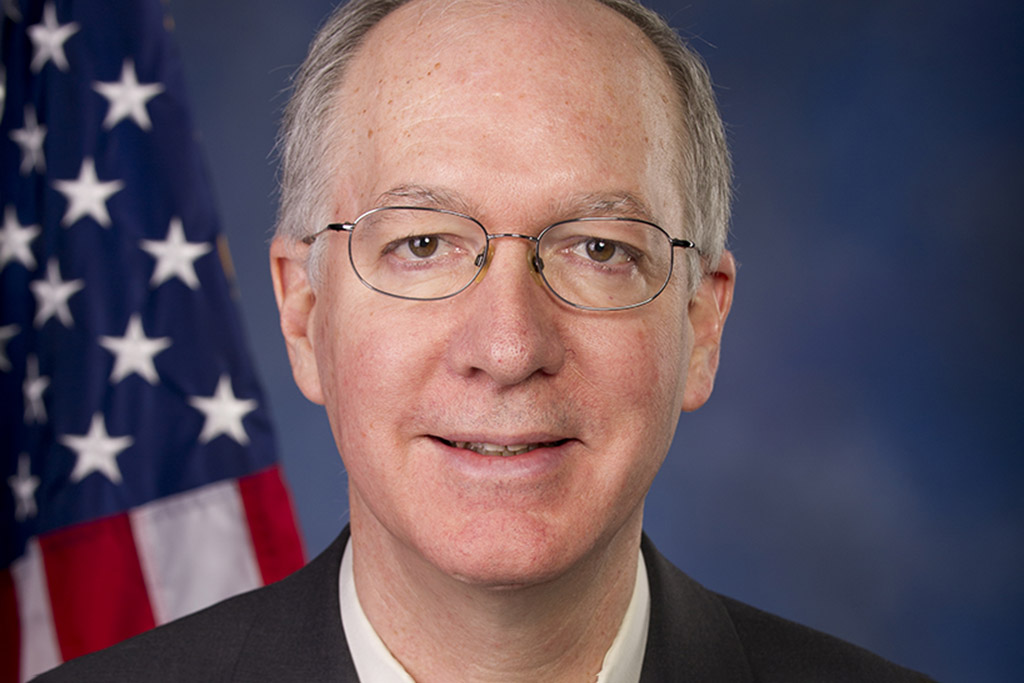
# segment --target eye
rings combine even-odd
[[[588,236],[580,236],[576,242],[570,249],[579,257],[594,264],[600,264],[604,266],[614,267],[626,265],[637,262],[639,255],[635,249],[620,241],[600,236],[590,235]]]
[[[617,249],[617,245],[612,242],[598,238],[591,238],[585,242],[585,249],[588,256],[593,260],[600,262],[606,262],[612,258],[616,253]]]
[[[433,235],[420,235],[411,237],[407,240],[406,245],[409,251],[415,256],[419,258],[428,258],[436,253],[438,246],[438,238]]]
[[[388,242],[380,251],[381,255],[409,262],[424,261],[434,261],[455,255],[460,252],[459,241],[456,236],[426,233],[403,236]]]

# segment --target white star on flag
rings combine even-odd
[[[7,342],[20,332],[20,327],[16,324],[11,324],[4,326],[0,326],[0,370],[5,371],[11,370],[11,363],[7,354],[6,348]]]
[[[257,401],[249,399],[239,399],[235,396],[229,374],[222,374],[219,380],[214,395],[210,397],[189,396],[188,403],[203,413],[206,419],[198,441],[205,444],[223,433],[241,445],[245,445],[250,441],[242,423],[242,418],[257,408]]]
[[[69,67],[64,50],[64,43],[75,33],[79,30],[79,25],[74,22],[62,25],[58,23],[55,6],[52,2],[47,2],[44,7],[42,23],[28,27],[27,31],[35,50],[30,66],[33,72],[38,73],[48,61],[52,60],[61,71],[67,71]]]
[[[121,483],[122,476],[116,461],[118,455],[133,444],[134,440],[131,436],[112,437],[108,434],[102,413],[97,412],[92,417],[88,433],[80,436],[72,435],[64,435],[57,438],[59,442],[75,452],[77,457],[76,463],[70,477],[71,481],[77,483],[93,472],[99,472],[116,484]]]
[[[5,207],[3,227],[0,231],[0,272],[11,261],[18,261],[28,269],[34,269],[36,265],[36,260],[29,246],[30,242],[41,233],[41,228],[37,225],[26,226],[19,223],[14,205]]]
[[[68,304],[69,298],[85,287],[82,279],[69,281],[62,280],[57,259],[52,257],[47,263],[46,280],[37,280],[30,282],[29,286],[37,300],[37,308],[34,324],[38,329],[52,317],[56,316],[64,326],[70,328],[74,323]]]
[[[172,345],[170,338],[147,338],[144,332],[140,314],[132,314],[123,337],[99,336],[99,342],[102,347],[116,355],[110,378],[111,383],[116,383],[133,373],[137,373],[152,385],[158,384],[159,378],[154,362],[154,356]]]
[[[78,178],[74,180],[54,180],[54,187],[65,196],[69,203],[61,224],[67,227],[73,224],[83,216],[89,215],[104,228],[109,228],[111,221],[105,202],[124,187],[124,182],[118,180],[108,181],[100,181],[97,176],[94,160],[86,157],[82,163]]]
[[[127,58],[123,64],[120,80],[115,82],[95,82],[93,88],[109,100],[109,107],[103,126],[107,131],[126,118],[131,118],[142,130],[149,130],[152,126],[146,106],[148,101],[165,90],[161,83],[150,83],[142,84],[138,81],[133,60]]]
[[[157,260],[150,283],[153,288],[176,276],[191,289],[198,289],[199,283],[193,262],[212,250],[214,245],[207,243],[192,243],[186,241],[182,221],[176,217],[171,219],[166,239],[162,241],[156,240],[142,240],[139,246]]]
[[[16,475],[9,476],[7,480],[15,499],[16,507],[14,515],[17,521],[23,521],[38,514],[35,497],[35,493],[40,483],[39,477],[33,476],[30,470],[31,465],[29,455],[24,453],[19,456],[18,463],[18,471]]]
[[[27,175],[33,170],[40,172],[45,172],[45,159],[43,151],[43,145],[47,132],[47,128],[38,124],[35,110],[33,106],[29,105],[25,107],[24,124],[22,128],[11,131],[10,136],[21,148],[22,158],[20,169],[21,174]]]
[[[37,423],[41,424],[46,422],[47,416],[45,405],[41,396],[50,385],[50,377],[39,376],[38,357],[34,354],[28,354],[26,361],[26,375],[23,385],[23,390],[25,406],[25,423]]]

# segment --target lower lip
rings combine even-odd
[[[468,449],[451,446],[433,437],[433,442],[440,450],[447,463],[454,469],[468,476],[487,478],[530,478],[548,475],[562,467],[575,442],[571,440],[556,446],[541,447],[516,455],[501,456],[495,455],[484,455]]]

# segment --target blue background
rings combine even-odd
[[[666,554],[706,586],[849,639],[946,681],[1016,681],[1024,672],[1024,504],[1022,500],[1022,288],[1024,153],[1024,3],[905,0],[857,2],[692,0],[651,3],[688,37],[711,66],[734,153],[737,194],[731,244],[742,266],[716,393],[706,408],[682,418],[671,454],[648,500],[647,530]],[[345,476],[321,409],[306,402],[293,385],[277,323],[267,265],[267,239],[275,216],[273,139],[289,78],[331,2],[252,0],[244,4],[169,0],[196,117],[236,265],[246,325],[278,429],[281,451],[311,555],[324,547],[346,520]]]

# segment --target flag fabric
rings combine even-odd
[[[303,554],[288,494],[277,465],[271,428],[232,294],[226,248],[219,231],[208,180],[191,127],[180,64],[160,0],[3,0],[3,82],[0,127],[0,612],[0,683],[27,679],[67,659],[95,650],[231,595],[281,578],[302,564]]]

